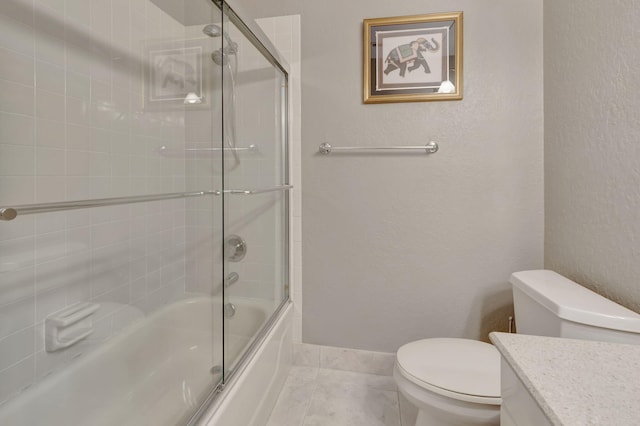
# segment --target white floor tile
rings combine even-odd
[[[316,367],[297,366],[293,365],[289,373],[289,377],[295,377],[305,379],[310,379],[312,380],[317,379],[320,370]]]
[[[324,369],[319,369],[317,379],[319,383],[339,386],[345,384],[374,388],[380,390],[398,391],[392,376],[383,376],[371,374],[338,370]]]
[[[267,426],[300,426],[302,425],[314,391],[316,387],[315,377],[310,377],[309,371],[303,371],[310,369],[300,368],[295,371],[296,367],[293,367],[292,372],[288,377],[272,412]]]
[[[381,375],[391,375],[395,359],[395,354],[334,347],[324,346],[320,346],[320,367],[325,368]]]
[[[271,416],[267,426],[401,426],[399,397],[394,380],[391,375],[379,375],[350,371],[300,366],[293,366]]]
[[[324,383],[318,382],[309,407],[303,423],[304,426],[400,426],[398,396],[397,392],[381,390],[361,385],[347,384]]]

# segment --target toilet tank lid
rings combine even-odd
[[[597,327],[636,333],[640,333],[640,315],[610,300],[551,270],[532,270],[513,273],[510,279],[511,284],[522,291],[562,319]]]

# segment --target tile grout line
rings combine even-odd
[[[402,426],[403,426],[402,413],[400,397],[400,392],[398,389],[396,392],[396,396],[398,404],[398,415],[399,425]]]
[[[302,423],[298,426],[304,426],[308,412],[315,394],[318,387],[318,380],[317,380],[320,368],[318,366],[313,382],[313,390],[307,402],[302,419]]]

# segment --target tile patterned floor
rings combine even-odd
[[[414,426],[417,414],[417,410],[398,391],[392,376],[395,354],[341,348],[308,344],[295,344],[294,349],[294,364],[288,376],[267,426]]]
[[[390,375],[381,375],[306,366],[293,366],[270,418],[268,426],[402,426],[400,410],[401,403],[394,380]],[[412,424],[406,421],[405,425]]]

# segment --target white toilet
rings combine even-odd
[[[432,338],[409,343],[398,349],[394,371],[394,377],[400,392],[419,409],[415,426],[467,426],[500,424],[500,355],[492,345],[474,340],[450,338]],[[513,292],[517,331],[522,334],[528,334],[625,343],[640,344],[640,315],[609,300],[552,271],[543,270],[516,272],[510,278]]]

